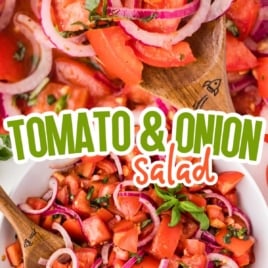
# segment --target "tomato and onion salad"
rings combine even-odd
[[[145,98],[137,97],[141,103],[136,101],[133,91],[142,96],[143,91],[139,84],[142,78],[143,64],[166,68],[183,66],[197,60],[185,38],[191,35],[204,23],[226,13],[227,43],[226,64],[231,92],[236,110],[242,114],[261,115],[263,107],[267,107],[267,23],[267,3],[263,0],[248,0],[246,6],[242,0],[209,1],[199,0],[188,1],[184,0],[113,0],[105,1],[59,0],[41,1],[4,0],[0,6],[0,67],[1,121],[7,116],[52,110],[58,112],[64,109],[90,108],[96,106],[127,106],[134,110],[135,106],[157,105],[155,98],[151,96],[149,101],[144,101]]]
[[[48,230],[62,236],[65,242],[65,247],[53,253],[49,259],[44,259],[40,256],[39,264],[45,267],[141,267],[200,267],[222,267],[219,265],[228,265],[228,267],[246,267],[254,262],[254,246],[255,240],[250,220],[239,206],[239,194],[235,188],[243,178],[243,173],[236,171],[219,172],[217,185],[209,186],[203,184],[190,187],[179,185],[174,188],[162,188],[153,184],[143,189],[138,189],[133,185],[132,178],[131,161],[133,155],[117,156],[113,155],[90,157],[85,156],[55,171],[48,180],[48,190],[41,196],[29,196],[19,207],[31,220]],[[8,258],[13,267],[23,267],[23,257],[17,240],[6,248]]]

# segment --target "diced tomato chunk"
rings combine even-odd
[[[108,241],[110,238],[111,240],[111,234],[108,228],[105,223],[99,216],[95,215],[89,217],[83,221],[83,231],[89,242],[91,246],[95,246],[95,245]]]
[[[104,28],[92,29],[87,32],[87,36],[105,70],[114,78],[119,78],[125,83],[131,85],[139,84],[141,82],[143,65],[138,59],[135,54],[131,47],[126,44],[131,38],[118,26],[114,26],[112,27]]]
[[[256,75],[258,84],[258,91],[260,96],[264,98],[268,98],[268,57],[259,57],[258,60],[258,64],[254,71]]]
[[[20,244],[18,240],[15,241],[15,242],[9,245],[6,249],[7,256],[9,261],[11,265],[15,267],[21,264],[23,260],[23,257],[21,248]]]
[[[96,259],[97,253],[97,249],[93,248],[77,248],[75,251],[75,253],[78,259],[79,264],[79,268],[85,268],[92,267],[93,264],[95,259]]]

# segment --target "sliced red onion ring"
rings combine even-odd
[[[172,45],[176,44],[181,41],[190,36],[199,29],[202,23],[205,22],[210,6],[210,1],[204,0],[200,0],[200,4],[198,9],[188,22],[176,32],[168,33],[163,33],[149,32],[139,27],[133,22],[129,20],[121,20],[119,23],[122,28],[131,36],[145,44],[158,47],[168,48]]]
[[[252,37],[254,41],[258,42],[262,40],[263,38],[267,37],[268,31],[268,6],[264,6],[259,10],[259,14],[256,22],[251,32],[251,37]]]
[[[57,223],[58,222],[53,222],[52,227],[52,229],[57,230],[61,235],[64,241],[65,245],[66,248],[73,249],[73,244],[71,239],[68,233],[61,224]]]
[[[233,207],[233,214],[237,216],[241,219],[242,219],[245,224],[245,225],[247,229],[247,234],[250,235],[252,231],[251,223],[247,215],[237,207]]]
[[[114,160],[118,173],[120,181],[124,180],[123,179],[123,171],[121,162],[119,158],[116,154],[112,153],[110,153],[110,157]]]
[[[169,262],[169,260],[167,259],[161,259],[159,266],[159,268],[168,268]]]
[[[219,261],[223,263],[223,265],[221,265],[221,268],[239,268],[239,267],[235,261],[231,258],[225,255],[218,253],[209,253],[207,256],[208,261],[212,261],[211,262],[215,261]]]
[[[133,182],[131,180],[127,180],[125,181],[124,181],[118,184],[115,188],[113,194],[113,200],[116,207],[120,212],[121,210],[121,209],[118,198],[118,195],[121,190],[127,186],[134,186]]]
[[[109,261],[109,252],[112,246],[112,243],[107,243],[103,245],[101,249],[102,264],[103,263],[105,265],[107,265]]]
[[[1,31],[6,28],[10,21],[13,15],[15,8],[16,4],[16,0],[5,0],[4,3],[4,5],[2,11],[0,13],[0,31]]]
[[[193,15],[195,11],[196,12],[199,5],[199,0],[196,0],[184,5],[180,8],[155,9],[145,8],[133,8],[114,6],[108,6],[107,9],[108,15],[112,16],[116,16],[129,19],[143,19],[154,16],[154,18],[161,19],[183,18]]]
[[[102,258],[97,258],[93,264],[92,264],[91,268],[97,268],[101,267],[102,263]]]
[[[0,92],[10,94],[19,94],[30,91],[37,87],[50,72],[52,67],[52,50],[45,44],[40,44],[40,55],[38,55],[40,59],[39,63],[36,69],[27,77],[17,82],[13,83],[8,83],[0,82]],[[40,26],[28,16],[23,14],[17,14],[14,18],[14,22],[16,27],[22,32],[31,43],[34,48],[36,45],[36,35],[44,35]]]
[[[91,45],[76,44],[71,40],[65,38],[61,36],[60,35],[55,28],[52,21],[51,12],[50,7],[51,9],[51,2],[52,0],[41,1],[41,21],[44,31],[52,43],[59,49],[71,56],[78,57],[91,57],[95,55],[95,53]]]
[[[150,234],[148,235],[138,242],[138,247],[141,247],[145,245],[152,240],[156,233],[158,229],[160,224],[160,220],[155,208],[150,201],[149,202],[146,198],[140,197],[139,196],[139,201],[146,207],[150,215],[154,225],[154,227]]]
[[[20,209],[24,212],[30,214],[41,214],[47,211],[53,204],[56,198],[58,188],[58,184],[57,180],[53,177],[52,176],[49,180],[49,189],[51,189],[53,193],[50,199],[47,203],[47,204],[44,208],[40,209],[32,209],[28,204],[24,203],[19,205]]]
[[[223,13],[227,11],[227,10],[230,6],[233,0],[214,0],[212,4],[211,5],[208,15],[207,14],[206,22],[211,21],[217,18],[223,14]]]
[[[205,193],[205,198],[215,198],[219,200],[224,204],[227,209],[228,216],[231,217],[233,213],[232,212],[232,206],[230,202],[223,196],[217,193],[212,192],[210,193]]]
[[[2,94],[2,99],[3,107],[6,116],[13,116],[21,114],[21,113],[17,106],[16,106],[12,97],[12,95],[8,94]]]
[[[57,250],[49,257],[49,259],[47,261],[46,268],[53,268],[53,264],[61,255],[66,254],[70,256],[72,261],[72,268],[79,268],[79,265],[77,257],[75,253],[72,249],[68,248],[61,248]]]

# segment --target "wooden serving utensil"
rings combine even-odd
[[[42,228],[34,223],[29,219],[23,213],[14,203],[6,193],[0,185],[0,209],[6,218],[14,229],[17,235],[21,245],[23,254],[24,268],[40,268],[45,266],[37,264],[40,257],[44,258],[48,258],[54,251],[65,246],[62,238]]]
[[[232,112],[234,109],[230,95],[227,80],[225,62],[225,45],[226,35],[225,18],[221,17],[209,23],[204,23],[201,27],[192,37],[188,39],[194,54],[197,58],[196,62],[190,64],[184,67],[174,68],[158,68],[149,66],[145,66],[143,73],[143,80],[142,84],[143,88],[153,94],[162,98],[178,108],[186,107],[195,109],[216,110],[220,110],[226,112]]]

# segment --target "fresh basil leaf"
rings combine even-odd
[[[200,207],[199,207],[192,202],[190,201],[181,201],[180,204],[180,208],[184,211],[192,213],[199,213],[204,211],[204,209]]]
[[[2,141],[1,140],[0,145],[1,147],[1,143],[5,146],[9,148],[11,148],[11,143],[10,136],[7,134],[0,134],[0,138]]]
[[[90,11],[94,11],[99,5],[100,4],[100,0],[86,0],[85,3],[85,8]]]
[[[156,210],[158,214],[163,213],[161,212],[166,211],[173,207],[175,204],[176,206],[176,202],[173,201],[175,200],[168,200],[170,201],[165,202],[156,209],[158,210]]]
[[[179,203],[178,203],[172,208],[171,213],[171,219],[169,224],[167,224],[171,227],[175,227],[173,226],[177,225],[181,218],[180,208],[179,207]]]
[[[170,193],[162,189],[157,185],[156,184],[154,185],[155,189],[156,192],[159,197],[166,201],[171,199],[172,197],[172,195],[168,194]]]
[[[168,192],[172,194],[173,195],[181,191],[183,185],[181,184],[176,185],[174,188],[168,188]]]
[[[2,149],[0,146],[0,159],[1,161],[5,161],[11,158],[12,156],[12,151],[11,151],[7,148],[6,147],[2,147]]]
[[[200,227],[202,230],[206,230],[208,229],[210,224],[209,223],[209,219],[205,213],[204,212],[196,213],[191,212],[190,214],[191,214],[194,219],[200,223]]]

